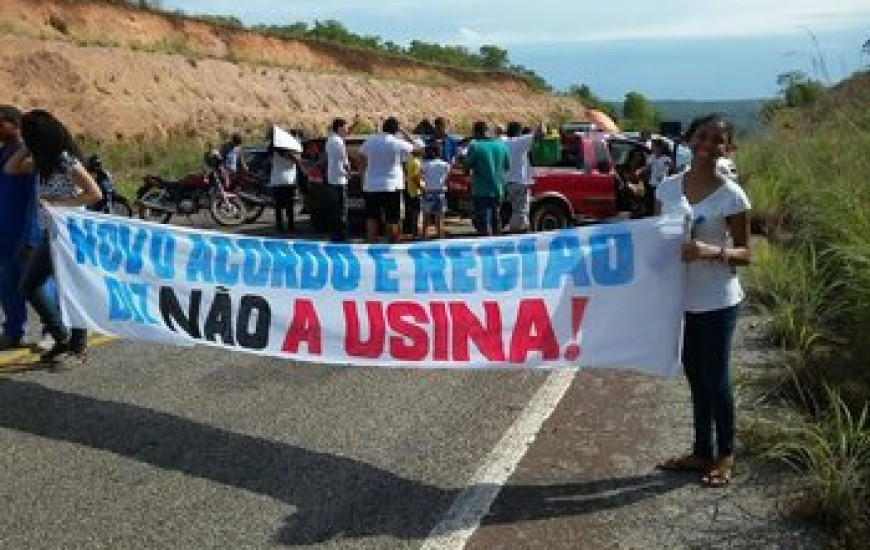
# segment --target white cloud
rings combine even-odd
[[[788,4],[742,0],[705,5],[700,4],[689,7],[672,0],[658,0],[655,8],[622,8],[620,15],[578,5],[572,8],[562,8],[558,15],[546,9],[547,1],[536,3],[534,12],[520,8],[525,14],[517,13],[498,21],[482,22],[477,26],[466,26],[457,33],[457,39],[470,45],[493,43],[501,45],[518,45],[564,43],[595,43],[621,41],[659,39],[766,37],[788,35],[809,31],[818,32],[857,27],[862,22],[870,22],[870,5],[863,1],[841,0],[822,5],[818,1],[793,0]]]
[[[405,41],[414,38],[475,46],[487,43],[503,46],[560,43],[590,43],[658,39],[745,37],[766,37],[800,33],[807,29],[816,32],[855,27],[870,22],[870,6],[866,0],[722,0],[715,2],[687,2],[683,0],[624,0],[620,3],[592,2],[573,0],[472,0],[441,0],[436,4],[414,0],[383,0],[363,3],[356,0],[298,0],[281,4],[270,0],[247,0],[241,3],[229,0],[165,0],[164,5],[169,8],[180,8],[192,13],[217,13],[241,17],[247,23],[269,22],[279,24],[320,19],[337,19],[354,32],[378,35],[388,40]]]

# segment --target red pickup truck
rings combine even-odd
[[[531,231],[543,231],[568,227],[574,224],[602,221],[617,215],[617,192],[621,184],[617,168],[625,163],[633,149],[642,149],[646,155],[650,153],[641,142],[604,133],[574,133],[560,136],[560,153],[555,161],[541,166],[532,155],[532,165],[533,183],[531,187],[530,224]],[[448,179],[448,208],[462,216],[470,216],[472,212],[468,175],[458,166],[451,173]],[[502,209],[502,220],[508,221],[510,213],[510,204],[504,203]]]

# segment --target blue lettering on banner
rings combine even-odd
[[[175,256],[176,242],[174,236],[169,230],[159,229],[153,229],[151,233],[150,252],[149,258],[154,272],[159,278],[166,280],[174,279],[175,273]]]
[[[79,220],[73,216],[67,217],[67,229],[69,233],[71,242],[74,248],[75,259],[77,263],[83,265],[87,263],[93,266],[98,266],[96,249],[97,245],[97,240],[94,221],[89,219]]]
[[[213,264],[213,251],[212,247],[206,240],[204,236],[196,234],[191,234],[187,236],[191,242],[191,250],[188,256],[186,271],[186,280],[189,282],[199,282],[214,283],[214,278],[212,266]]]
[[[488,291],[495,292],[505,292],[513,290],[517,287],[519,274],[519,263],[516,253],[515,243],[510,240],[481,244],[477,249],[482,259],[483,288]]]
[[[130,321],[142,324],[158,324],[157,320],[151,316],[148,306],[148,285],[141,283],[128,283],[106,276],[105,281],[109,303],[109,321]]]
[[[271,272],[271,261],[261,239],[243,238],[236,242],[243,255],[242,280],[243,284],[254,287],[264,287],[269,283],[269,279]]]
[[[299,257],[301,261],[300,283],[299,288],[303,290],[321,290],[326,286],[329,270],[326,257],[323,253],[318,244],[307,242],[296,242],[293,246],[293,250]]]
[[[368,247],[368,253],[373,260],[375,265],[375,273],[374,290],[378,292],[397,293],[399,289],[399,284],[398,279],[392,274],[397,270],[398,264],[396,259],[390,255],[391,251],[389,245],[373,245]]]
[[[591,235],[590,239],[592,276],[596,284],[603,286],[614,286],[627,284],[634,279],[634,257],[633,242],[631,232],[620,233]]]
[[[548,258],[541,287],[545,289],[555,289],[561,287],[561,278],[568,277],[575,287],[586,287],[590,285],[589,275],[583,250],[578,235],[559,235],[553,238],[549,245]]]
[[[521,278],[523,290],[533,290],[538,289],[538,259],[536,241],[534,237],[520,239],[517,247],[521,260]]]
[[[476,258],[471,245],[449,245],[445,247],[445,253],[450,261],[451,282],[452,292],[457,293],[471,293],[477,291],[477,276],[472,271],[476,266]]]
[[[214,276],[217,284],[225,285],[229,286],[238,284],[240,273],[240,266],[236,263],[231,261],[232,256],[236,250],[236,246],[233,239],[228,237],[215,235],[211,237],[211,242],[215,249],[214,264]]]
[[[298,258],[293,252],[289,244],[285,241],[267,240],[264,245],[272,260],[272,271],[271,286],[274,288],[298,288],[298,283],[297,272]]]
[[[105,271],[111,273],[119,271],[123,265],[124,272],[130,275],[139,275],[143,267],[143,255],[145,243],[148,238],[148,230],[144,228],[137,229],[134,236],[132,228],[127,225],[104,221],[97,223],[92,219],[80,219],[70,215],[67,219],[67,227],[77,263],[98,266]]]
[[[349,291],[356,290],[360,287],[361,272],[361,268],[359,260],[350,245],[342,244],[331,244],[326,246],[326,252],[331,261],[332,271],[332,287],[337,291]]]
[[[114,246],[117,240],[118,230],[117,226],[113,223],[100,223],[97,228],[97,232],[99,240],[98,253],[99,258],[102,269],[110,273],[118,271],[123,260],[122,254],[118,247]]]
[[[135,239],[132,235],[132,227],[118,224],[117,244],[123,253],[125,260],[125,273],[132,275],[139,275],[144,265],[143,256],[144,248],[148,235],[148,231],[144,228],[139,228],[135,234]]]
[[[439,246],[426,245],[410,246],[408,252],[414,266],[414,290],[419,293],[432,292],[447,293],[449,289],[445,275],[446,267],[446,261]]]

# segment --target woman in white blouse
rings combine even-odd
[[[719,488],[729,483],[735,459],[735,407],[730,371],[730,352],[740,304],[744,296],[735,267],[750,264],[749,199],[741,187],[717,170],[717,163],[731,143],[731,128],[719,115],[708,115],[693,122],[687,136],[693,154],[690,169],[664,180],[656,190],[659,212],[691,218],[691,234],[681,249],[682,260],[687,263],[683,364],[691,392],[694,423],[694,445],[690,454],[673,458],[660,465],[663,469],[689,469],[703,472],[702,483]]]

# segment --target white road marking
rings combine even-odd
[[[504,484],[509,478],[535,439],[542,426],[555,409],[576,376],[577,369],[560,369],[552,372],[523,410],[514,423],[503,436],[457,498],[440,523],[435,525],[420,550],[461,550],[479,526]]]

